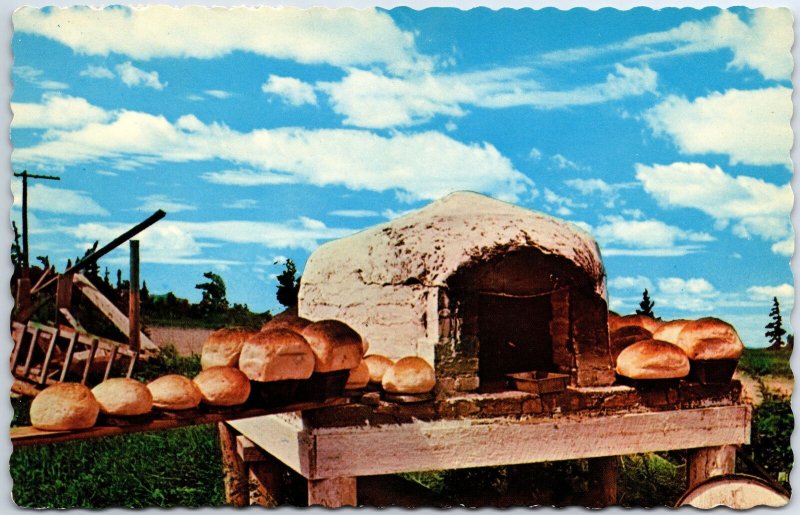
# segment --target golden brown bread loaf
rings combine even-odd
[[[365,357],[364,359],[369,371],[369,382],[379,384],[381,384],[384,374],[390,367],[394,365],[394,361],[389,358],[382,355],[373,354]]]
[[[358,366],[350,370],[347,381],[344,388],[350,390],[353,389],[360,389],[366,387],[369,382],[369,370],[365,361],[362,359]]]
[[[430,392],[434,388],[436,381],[434,368],[420,357],[412,356],[400,359],[389,368],[385,372],[382,379],[382,387],[386,392],[402,394],[421,394]]]
[[[315,356],[315,363],[314,372],[324,373],[355,368],[362,359],[363,353],[362,339],[359,334],[346,324],[337,320],[322,320],[307,326],[302,333],[308,342]]]
[[[233,406],[243,404],[249,397],[251,389],[249,378],[242,372],[234,367],[212,367],[201,372],[193,379],[202,396],[202,403],[213,406]]]
[[[99,384],[92,389],[92,393],[99,404],[102,413],[115,416],[132,416],[145,414],[151,411],[153,404],[152,395],[146,385],[136,380],[128,378],[111,378]]]
[[[73,383],[58,383],[46,388],[37,395],[32,402],[29,413],[32,425],[37,429],[46,430],[74,430],[91,428],[95,424],[99,413],[100,407],[89,388],[81,384]]]
[[[88,429],[94,425],[100,412],[100,407],[88,387],[77,383],[58,383],[43,389],[33,400],[30,411],[31,425],[37,429],[42,429],[48,431],[63,431],[77,429]]]
[[[616,371],[619,375],[633,379],[641,380],[648,379],[670,379],[686,377],[689,373],[690,367],[688,356],[677,346],[668,342],[652,339],[637,342],[622,350],[616,361]]]
[[[679,335],[683,328],[690,320],[678,319],[663,323],[657,330],[653,332],[653,338],[659,340],[675,344],[677,341]]]
[[[245,341],[250,337],[257,333],[257,331],[243,328],[223,328],[212,333],[202,347],[201,356],[201,367],[204,369],[219,366],[237,366],[241,350]]]
[[[692,360],[706,360],[739,359],[744,347],[735,329],[728,323],[714,317],[707,317],[686,323],[678,336],[676,343],[687,355]]]
[[[622,350],[631,345],[641,340],[652,339],[652,334],[644,328],[637,325],[630,325],[628,326],[622,326],[610,335],[610,349],[613,361],[615,361]]]
[[[249,339],[242,349],[239,361],[239,369],[250,379],[255,381],[266,382],[295,379],[301,380],[309,378],[314,371],[315,359],[314,353],[305,338],[297,332],[284,328],[278,328],[260,332]]]
[[[295,313],[288,311],[284,311],[274,317],[263,325],[261,329],[262,331],[281,328],[291,330],[301,334],[303,329],[312,323],[310,320],[299,316]]]
[[[157,378],[146,385],[152,395],[153,399],[153,406],[161,409],[172,410],[183,410],[195,408],[200,404],[202,397],[200,391],[192,380],[187,377],[176,374],[170,374]]]
[[[609,333],[611,334],[624,327],[633,326],[637,326],[645,329],[651,333],[651,334],[661,326],[664,322],[645,315],[635,314],[622,316],[609,317]]]

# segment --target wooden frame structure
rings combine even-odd
[[[435,420],[376,426],[320,427],[309,423],[302,413],[272,415],[227,421],[220,432],[224,449],[236,448],[236,458],[226,457],[226,468],[229,503],[243,505],[253,500],[277,498],[274,478],[285,466],[300,474],[308,483],[308,503],[332,507],[357,504],[356,477],[405,472],[506,465],[589,458],[598,507],[616,503],[616,456],[661,451],[689,449],[688,484],[692,486],[709,477],[733,472],[736,446],[749,443],[751,410],[748,404],[609,414],[587,413],[548,417]],[[241,489],[250,484],[250,493]],[[252,496],[253,489],[262,493]]]

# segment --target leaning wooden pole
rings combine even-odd
[[[139,254],[139,240],[130,240],[130,277],[129,300],[129,346],[131,351],[138,353],[140,349],[140,334],[141,324],[140,319]]]

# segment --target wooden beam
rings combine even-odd
[[[730,474],[734,472],[736,457],[736,447],[733,445],[722,445],[689,450],[687,458],[687,488],[690,489],[709,478],[715,476]]]
[[[299,424],[284,417],[275,415],[250,418],[229,421],[229,425],[261,448],[293,470],[305,477],[313,477],[313,473],[310,469],[310,465],[313,461],[312,453],[313,443],[311,435]]]
[[[129,347],[133,350],[138,352],[140,348],[140,308],[139,263],[139,240],[130,240],[130,270],[129,311],[129,330],[128,334],[129,338]]]
[[[245,465],[237,455],[237,447],[236,434],[223,422],[218,422],[217,426],[221,451],[223,470],[223,476],[226,504],[238,507],[248,506],[248,484],[247,471]]]
[[[267,454],[250,440],[242,435],[238,435],[236,438],[236,453],[240,460],[246,463],[266,461]]]
[[[319,505],[329,508],[337,508],[345,506],[357,506],[356,477],[333,477],[333,478],[314,480],[308,480],[308,502],[309,506]]]
[[[86,332],[82,326],[70,311],[67,307],[59,308],[59,311],[69,325],[77,331]]]
[[[589,492],[584,506],[592,508],[601,508],[617,504],[617,491],[618,463],[619,457],[615,456],[610,457],[592,458],[588,460],[589,484]]]
[[[74,283],[81,293],[97,307],[126,337],[129,337],[130,323],[129,319],[85,277],[81,274],[76,273],[74,276]],[[158,347],[144,334],[140,332],[139,336],[142,350],[158,351]]]
[[[267,456],[265,460],[248,464],[249,494],[250,504],[267,507],[277,507],[281,505],[283,501],[285,493],[285,489],[283,477],[283,473],[286,467],[274,458]]]
[[[321,429],[312,430],[308,435],[313,441],[305,444],[301,438],[306,430],[281,433],[279,442],[262,435],[276,425],[247,421],[236,425],[240,432],[271,453],[293,451],[289,465],[309,479],[505,465],[572,459],[580,459],[692,448],[749,443],[751,407],[746,405],[733,406],[601,416],[571,416],[514,420],[505,419],[418,421],[409,424]]]

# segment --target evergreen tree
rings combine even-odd
[[[779,349],[783,343],[782,338],[786,331],[782,326],[782,317],[780,311],[780,306],[777,297],[773,297],[773,306],[769,314],[772,320],[765,327],[767,330],[764,335],[768,337],[771,344],[769,348],[772,349]]]
[[[21,268],[23,264],[22,261],[23,261],[22,250],[20,243],[20,235],[16,223],[12,220],[12,225],[14,236],[14,240],[11,246],[11,256],[12,264],[15,270]]]
[[[640,309],[635,310],[637,314],[642,315],[648,316],[652,318],[656,318],[654,314],[653,309],[655,302],[650,300],[648,289],[644,289],[643,294],[643,300],[639,303]]]
[[[288,308],[296,306],[298,302],[298,296],[300,285],[300,278],[296,277],[296,267],[294,263],[291,259],[287,259],[285,263],[285,268],[283,272],[277,276],[278,283],[276,295],[279,303]]]

